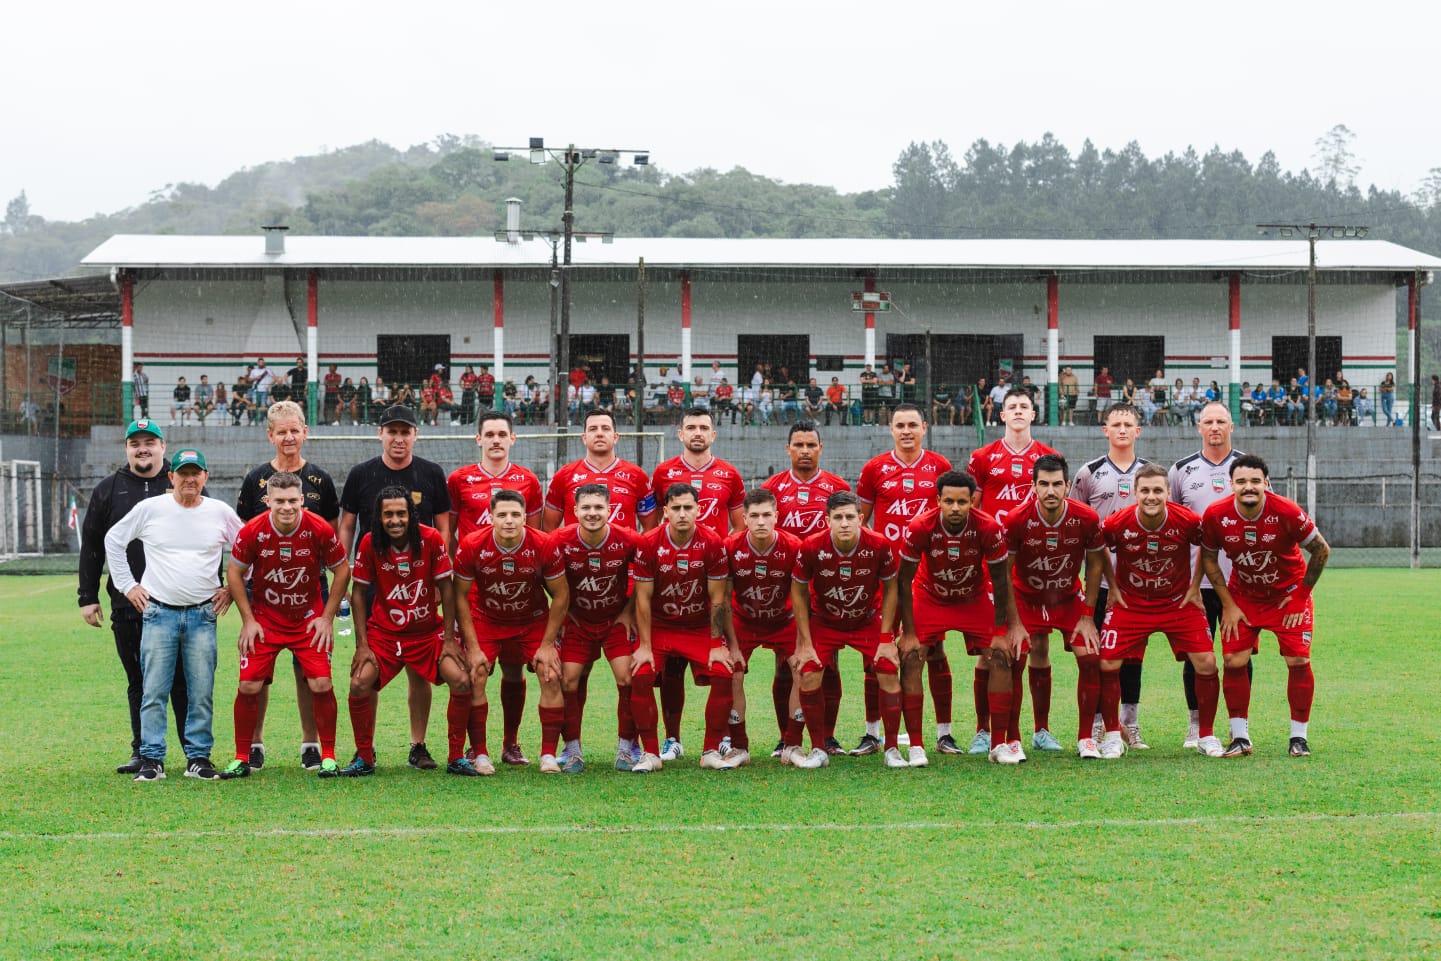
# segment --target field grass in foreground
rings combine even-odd
[[[273,762],[248,782],[204,783],[179,777],[142,786],[110,773],[129,747],[122,679],[110,635],[79,621],[70,577],[0,578],[0,873],[7,881],[7,910],[0,914],[0,958],[363,957],[386,958],[925,958],[1417,958],[1441,954],[1441,794],[1435,700],[1441,579],[1434,571],[1331,571],[1318,591],[1317,692],[1310,760],[1286,759],[1285,672],[1269,638],[1258,666],[1252,721],[1255,758],[1219,762],[1179,749],[1185,718],[1176,668],[1162,640],[1148,661],[1142,720],[1154,749],[1113,762],[1080,762],[1068,751],[1004,771],[973,757],[933,758],[929,770],[886,772],[877,758],[843,759],[821,772],[784,770],[766,757],[738,773],[701,773],[688,758],[649,778],[611,772],[614,688],[597,682],[587,716],[590,770],[577,777],[542,778],[533,767],[467,781],[407,768],[402,688],[383,695],[379,729],[380,773],[370,780],[320,782],[294,764],[294,702],[278,684],[267,738]],[[216,761],[227,756],[236,665],[233,614],[222,626]],[[1057,659],[1053,726],[1064,742],[1074,728],[1074,666]],[[751,728],[757,752],[774,742],[766,683],[753,684]],[[859,731],[859,665],[848,661],[841,735],[850,743]],[[955,653],[957,732],[969,733],[970,661]],[[698,749],[701,691],[691,689],[686,744]],[[443,696],[437,693],[429,743],[444,745]],[[523,742],[536,747],[533,687]],[[352,747],[342,699],[341,753]]]

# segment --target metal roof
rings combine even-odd
[[[1139,271],[1253,271],[1306,269],[1310,260],[1306,240],[1019,240],[749,239],[619,238],[610,243],[576,243],[571,262],[579,267],[633,267],[640,258],[657,268],[815,268],[1058,271],[1116,270]],[[288,236],[283,254],[267,256],[263,236],[114,235],[81,261],[89,267],[184,268],[470,267],[474,268],[549,267],[551,244],[539,239],[511,244],[492,238]],[[1382,240],[1321,240],[1316,244],[1319,269],[1376,272],[1432,271],[1441,269],[1440,258]]]
[[[119,326],[121,318],[119,293],[108,275],[57,278],[47,280],[0,284],[0,314],[8,316],[29,313],[29,322],[39,325],[61,322],[70,327],[100,327]]]

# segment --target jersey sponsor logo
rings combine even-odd
[[[926,498],[900,498],[891,502],[886,512],[889,516],[912,517],[920,513],[926,505]]]
[[[1236,525],[1240,522],[1230,517],[1222,517],[1220,523],[1223,528]]]
[[[866,590],[865,585],[858,585],[851,587],[835,586],[824,591],[821,596],[826,600],[839,602],[838,605],[826,605],[832,613],[843,613],[848,609],[856,607],[863,598]]]
[[[1132,530],[1128,529],[1123,532],[1123,539],[1129,540],[1138,538],[1142,535]]]
[[[1000,489],[996,495],[997,499],[1004,501],[1016,502],[1024,500],[1027,495],[1027,485],[1007,484]]]
[[[1026,566],[1030,570],[1051,573],[1057,573],[1069,568],[1069,558],[1062,556],[1041,556],[1032,559]]]
[[[1274,556],[1274,552],[1269,550],[1260,551],[1245,551],[1237,554],[1234,558],[1235,565],[1242,567],[1261,569],[1270,565]]]
[[[954,568],[940,569],[930,572],[933,580],[959,587],[969,583],[976,574],[978,569],[973,567],[966,567],[962,568]]]
[[[819,509],[803,511],[794,511],[788,514],[781,523],[782,529],[792,529],[803,532],[808,532],[819,528],[822,522],[823,512]]]
[[[756,585],[738,592],[740,597],[756,608],[765,608],[783,601],[784,597],[783,588],[778,585]]]

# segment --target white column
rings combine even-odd
[[[1047,384],[1058,384],[1059,370],[1059,330],[1051,327],[1047,332]]]
[[[687,325],[681,329],[681,365],[683,378],[689,383],[692,377],[692,329]]]
[[[500,326],[493,327],[494,355],[493,367],[497,393],[498,396],[505,379],[504,366],[504,328]]]
[[[876,360],[876,333],[874,327],[867,327],[865,330],[865,364],[874,368]]]
[[[1237,329],[1229,330],[1230,338],[1230,381],[1234,384],[1240,384],[1242,375],[1241,348],[1241,331]]]
[[[133,345],[133,329],[130,325],[126,325],[122,328],[122,355],[121,368],[123,384],[130,384],[130,391],[121,391],[130,395],[132,401],[131,409],[123,412],[123,421],[127,423],[134,417],[134,399],[133,380],[134,376]]]

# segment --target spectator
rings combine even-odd
[[[19,410],[27,434],[34,435],[38,433],[38,420],[40,408],[31,395],[26,394],[20,403]]]
[[[517,406],[519,398],[519,389],[512,379],[506,378],[502,388],[502,399],[504,412],[514,419],[517,415]]]
[[[467,364],[464,371],[458,380],[461,391],[461,423],[466,424],[471,423],[476,410],[476,388],[478,376],[473,369],[473,365]],[[493,392],[493,378],[492,380],[492,394]]]
[[[1002,372],[998,381],[990,390],[989,395],[991,406],[988,421],[993,424],[1001,424],[1000,418],[1005,396],[1009,389],[1006,373]]]
[[[372,418],[392,403],[392,390],[384,381],[382,377],[378,375],[372,387],[372,400],[373,408],[371,412]]]
[[[910,363],[903,363],[901,371],[896,375],[896,396],[899,403],[917,404],[918,399],[917,390],[918,392],[917,380]]]
[[[193,408],[199,423],[203,425],[208,417],[216,408],[215,388],[208,382],[208,375],[202,374],[199,383],[195,388],[193,393],[194,403]]]
[[[975,387],[969,384],[962,384],[961,393],[958,399],[958,424],[965,426],[972,426],[974,419]]]
[[[427,380],[421,385],[420,394],[420,405],[419,409],[421,424],[427,424],[434,425],[436,421],[437,407],[437,387],[432,380]]]
[[[957,421],[953,395],[949,387],[943,383],[939,383],[933,391],[932,402],[932,424],[954,426]]]
[[[1171,408],[1172,416],[1178,425],[1184,418],[1193,425],[1194,419],[1192,415],[1194,408],[1191,389],[1185,386],[1182,379],[1178,377],[1174,383],[1171,395]]]
[[[149,415],[148,409],[149,403],[149,376],[143,372],[143,363],[134,363],[132,376],[134,403],[139,407],[139,419],[148,419]]]
[[[1374,407],[1372,401],[1368,396],[1366,388],[1362,387],[1355,399],[1355,423],[1368,419],[1374,421]]]
[[[340,404],[339,393],[343,381],[336,364],[330,364],[328,370],[323,379],[323,412],[322,421],[338,426],[339,420],[339,408]]]
[[[616,408],[616,390],[609,380],[608,375],[603,374],[598,385],[596,384],[594,404],[596,408],[606,410],[614,413]]]
[[[402,383],[397,387],[392,389],[392,406],[397,405],[405,406],[411,408],[413,412],[418,406],[418,400],[412,388],[406,383]]]
[[[374,405],[373,391],[366,377],[362,376],[357,387],[357,393],[356,402],[361,424],[370,424],[376,409]]]
[[[762,364],[757,363],[751,379],[750,387],[758,394],[764,384],[765,376],[762,368]]]
[[[266,366],[266,362],[263,357],[259,357],[255,366],[251,369],[249,377],[252,384],[251,397],[256,409],[261,415],[267,410],[270,402],[270,391],[274,381],[274,372]]]
[[[1095,376],[1094,381],[1094,395],[1096,399],[1096,418],[1098,423],[1104,423],[1105,410],[1110,404],[1114,379],[1109,371],[1109,367],[1103,365]]]
[[[1225,399],[1217,381],[1213,380],[1205,392],[1205,398],[1207,402],[1224,402]]]
[[[825,424],[829,427],[833,415],[837,416],[841,425],[845,427],[850,421],[850,405],[846,388],[841,385],[837,376],[832,376],[830,386],[826,389],[825,418]]]
[[[801,398],[801,408],[806,420],[816,421],[820,419],[824,406],[824,391],[819,387],[816,378],[810,378]]]
[[[232,388],[230,401],[228,406],[232,426],[238,426],[242,423],[242,419],[249,419],[251,407],[247,394],[248,386],[238,382]]]
[[[875,422],[878,403],[879,387],[878,377],[871,364],[867,364],[860,375],[862,413],[861,424],[869,424]]]
[[[351,425],[358,423],[358,391],[351,378],[347,376],[343,381],[338,393],[337,420],[342,413],[349,415]]]
[[[456,404],[453,392],[448,383],[444,382],[434,388],[437,417],[444,416],[448,423],[455,424],[462,412],[460,406]]]
[[[993,404],[990,393],[987,377],[980,377],[974,389],[974,395],[980,406],[980,416],[982,425],[989,423],[993,413]]]
[[[758,415],[759,394],[754,387],[745,386],[740,389],[740,396],[737,406],[742,425],[751,425],[756,423]]]
[[[495,409],[495,393],[496,385],[495,376],[491,373],[486,365],[482,365],[476,381],[476,401],[478,410],[484,410]],[[476,411],[471,411],[473,417]]]
[[[666,405],[665,410],[668,421],[679,424],[682,412],[686,409],[686,389],[684,383],[670,382],[666,390]]]
[[[186,379],[183,375],[178,377],[177,383],[172,392],[173,396],[172,403],[170,407],[170,418],[169,422],[172,426],[177,423],[176,418],[178,413],[181,423],[185,423],[191,411],[191,388],[186,384]]]
[[[304,407],[307,400],[309,373],[305,357],[299,355],[296,359],[295,366],[286,371],[285,378],[289,385],[290,399],[294,400]]]
[[[732,426],[736,423],[737,411],[734,394],[734,388],[728,381],[723,375],[712,390],[712,410],[717,420],[729,412]]]
[[[1058,404],[1059,422],[1064,425],[1074,425],[1074,409],[1079,399],[1079,382],[1071,366],[1064,366],[1058,378]]]
[[[764,382],[760,390],[755,405],[759,424],[766,425],[772,423],[772,417],[774,409],[774,392],[770,382]]]
[[[877,374],[877,390],[878,404],[876,412],[876,423],[888,423],[890,416],[890,412],[896,403],[895,399],[896,379],[894,372],[889,363],[885,363]]]
[[[214,391],[214,409],[222,412],[222,414],[227,411],[229,401],[226,387],[223,382],[215,384]]]
[[[719,361],[712,361],[708,384],[711,396],[714,398],[715,389],[722,381],[726,380]]]
[[[710,390],[702,375],[698,374],[692,380],[690,406],[705,410],[710,410]]]
[[[1336,382],[1337,420],[1338,425],[1355,426],[1355,395],[1347,379],[1341,378]]]
[[[800,418],[800,390],[786,367],[782,366],[780,370],[780,381],[773,386],[780,404],[781,413],[780,422],[785,423],[798,422]]]
[[[1394,410],[1396,391],[1396,384],[1394,373],[1388,371],[1378,388],[1382,417],[1387,427],[1394,426]]]

